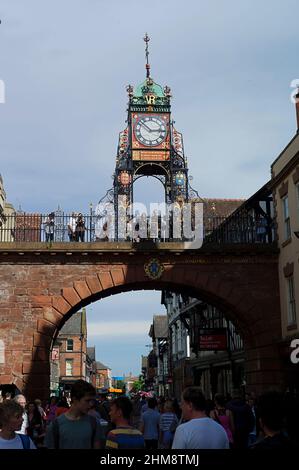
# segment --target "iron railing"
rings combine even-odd
[[[138,223],[126,238],[117,237],[114,233],[108,237],[105,231],[103,220],[94,214],[83,215],[83,225],[79,228],[69,214],[59,212],[50,221],[47,215],[39,214],[17,213],[6,215],[4,219],[0,220],[0,242],[44,242],[48,243],[63,242],[86,242],[91,243],[99,241],[135,241],[152,240],[156,242],[178,242],[186,241],[183,237],[179,239],[172,236],[172,225],[166,230],[160,216],[156,223],[156,235],[154,239],[151,235],[151,227],[149,218],[147,235],[138,236]],[[203,236],[204,244],[245,244],[260,243],[269,244],[275,240],[275,233],[273,228],[266,220],[254,219],[250,216],[237,215],[228,217],[204,216],[202,221],[203,227]]]

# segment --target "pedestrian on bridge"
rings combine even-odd
[[[46,242],[50,242],[54,241],[54,224],[55,214],[56,213],[52,212],[48,214],[43,223],[44,225],[44,227]]]
[[[75,233],[75,240],[79,242],[79,241],[84,242],[85,238],[85,233],[86,229],[84,217],[83,217],[82,213],[79,213],[76,220]]]

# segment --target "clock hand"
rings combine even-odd
[[[140,124],[142,126],[149,132],[151,132],[151,130],[145,123],[141,121]]]
[[[160,128],[159,126],[157,129],[153,129],[148,126],[143,122],[140,122],[140,123],[149,133],[158,132],[159,132]]]
[[[160,128],[155,129],[151,129],[150,127],[149,132],[152,133],[156,133],[160,131]]]

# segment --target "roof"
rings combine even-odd
[[[235,210],[239,212],[240,211],[244,209],[252,208],[256,202],[262,201],[263,200],[267,200],[269,196],[272,198],[272,191],[271,186],[272,182],[273,181],[269,180],[251,196],[247,199],[243,200],[238,200],[242,202],[241,203]],[[227,215],[228,218],[233,212],[232,213]]]
[[[154,315],[153,320],[153,324],[150,331],[152,337],[159,338],[166,338],[168,335],[168,322],[167,315]]]
[[[86,323],[86,317],[82,311],[78,312],[74,313],[66,322],[61,329],[58,336],[67,335],[75,335],[86,334],[86,324],[84,325],[84,318]]]
[[[227,217],[233,212],[241,206],[247,199],[230,199],[208,198],[203,198],[204,206],[203,213],[204,217]]]
[[[96,361],[96,368],[99,370],[109,370],[107,369],[111,370],[110,368],[99,361]]]
[[[138,85],[134,94],[135,97],[141,97],[144,95],[144,91],[142,91],[146,88],[149,88],[152,93],[154,94],[158,97],[165,97],[162,86],[156,83],[151,79],[150,79],[152,84],[150,86],[148,83],[148,79],[145,79],[142,83]]]
[[[92,361],[95,361],[95,346],[91,347],[87,347],[87,354]]]

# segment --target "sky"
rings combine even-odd
[[[233,198],[248,198],[270,179],[270,165],[296,133],[295,105],[291,102],[291,82],[299,77],[297,1],[293,0],[225,0],[162,0],[114,0],[109,2],[100,0],[0,0],[0,84],[5,84],[5,103],[0,103],[0,172],[3,178],[8,201],[28,212],[50,212],[60,206],[65,212],[76,211],[88,212],[90,203],[96,204],[111,186],[119,132],[125,127],[127,103],[126,84],[139,85],[145,77],[144,33],[149,33],[151,74],[155,81],[172,89],[172,114],[177,129],[183,133],[185,150],[193,185],[202,197]],[[130,319],[136,326],[134,335],[124,329],[121,343],[112,336],[110,354],[102,353],[98,360],[106,361],[116,375],[140,372],[140,355],[146,353],[147,331],[141,341],[136,332],[146,318],[140,317],[140,301],[135,292],[103,300],[91,306],[90,321],[92,325],[106,321],[105,332],[114,331],[105,313],[109,311],[114,321],[125,322],[121,306],[124,300],[132,312]],[[156,180],[142,178],[136,185],[135,201],[162,198],[162,188]],[[159,293],[142,293],[149,323],[154,313],[163,313]],[[92,326],[94,343],[101,345],[110,342]],[[116,352],[115,343],[126,352],[120,357]]]
[[[95,345],[97,359],[112,369],[112,375],[117,376],[122,376],[131,374],[137,376],[141,374],[141,355],[148,355],[151,349],[150,345],[152,341],[148,335],[154,314],[166,314],[166,310],[161,303],[161,292],[157,291],[139,291],[132,293],[123,293],[103,299],[87,307],[87,324],[88,344],[91,346]]]

